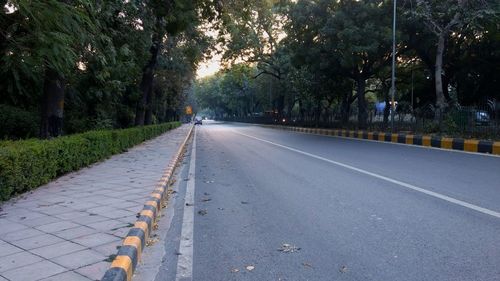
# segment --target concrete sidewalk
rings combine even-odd
[[[114,156],[105,161],[64,176],[36,190],[4,203],[0,207],[0,281],[69,280],[99,280],[108,268],[123,238],[136,220],[137,213],[141,210],[146,200],[189,132],[190,125],[184,125],[157,138],[137,146],[125,153]]]

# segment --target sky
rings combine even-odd
[[[221,55],[216,54],[218,55],[215,55],[210,59],[205,62],[202,62],[199,66],[197,70],[197,74],[196,76],[198,79],[213,75],[219,71],[221,67]]]

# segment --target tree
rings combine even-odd
[[[174,36],[170,36],[162,51],[158,66],[154,90],[155,95],[153,95],[150,109],[146,111],[146,123],[151,123],[154,114],[160,121],[172,120],[176,119],[179,107],[183,106],[187,98],[186,96],[191,89],[198,63],[202,60],[209,47],[213,44],[212,40],[195,27],[192,27]]]
[[[444,111],[447,106],[447,102],[444,94],[443,75],[443,60],[446,48],[446,42],[451,34],[455,31],[467,26],[471,26],[477,23],[477,19],[484,17],[485,15],[494,13],[485,0],[465,0],[443,1],[421,0],[415,0],[416,4],[416,9],[412,11],[414,15],[424,20],[427,27],[434,35],[436,39],[435,64],[434,73],[436,100],[436,107],[439,109],[435,117],[440,120]]]
[[[24,86],[23,77],[33,81],[35,86],[42,84],[40,137],[45,138],[58,136],[62,133],[66,77],[76,66],[82,47],[88,39],[87,35],[92,33],[94,29],[94,24],[90,19],[88,11],[89,7],[85,1],[58,1],[54,0],[36,1],[19,0],[11,2],[14,10],[2,20],[2,26],[6,26],[3,36],[4,40],[3,47],[6,55],[2,55],[2,72],[10,74],[13,79],[7,87],[11,93],[29,91]]]
[[[219,27],[219,33],[220,42],[224,47],[223,61],[226,67],[243,62],[249,65],[255,66],[258,70],[253,79],[257,79],[265,75],[271,77],[275,80],[265,79],[268,83],[268,88],[282,88],[282,79],[286,78],[289,62],[287,53],[282,46],[281,42],[285,34],[283,31],[283,26],[287,19],[286,9],[289,4],[285,1],[278,1],[260,0],[258,1],[238,1],[224,7],[221,19],[222,23]],[[284,106],[285,93],[280,91],[274,94],[275,99],[270,102],[268,109],[274,108],[282,114]]]
[[[387,5],[387,1],[351,1],[340,1],[338,4],[332,3],[328,9],[335,12],[326,23],[318,40],[323,43],[325,51],[338,58],[338,64],[343,70],[348,77],[356,82],[356,95],[358,110],[358,124],[359,128],[365,129],[367,120],[367,105],[365,97],[366,91],[366,81],[371,78],[389,64],[390,60],[392,39],[391,32],[390,17],[388,17],[390,5]]]
[[[138,19],[147,18],[147,13],[132,2],[126,2],[119,0],[97,2],[93,7],[93,21],[96,22],[97,30],[93,40],[82,50],[82,54],[78,63],[79,67],[68,77],[69,91],[66,101],[66,107],[67,117],[65,123],[65,133],[71,133],[93,129],[120,128],[132,126],[134,122],[135,107],[138,97],[138,85],[144,61],[148,59],[147,52],[150,42],[150,28],[146,23],[140,24]]]
[[[202,20],[199,16],[203,16],[211,20],[213,16],[211,2],[201,0],[197,1],[179,0],[171,0],[167,1],[157,0],[152,0],[145,3],[145,6],[150,12],[152,20],[152,29],[151,44],[149,49],[150,57],[143,69],[142,78],[140,84],[141,97],[137,105],[135,125],[141,125],[148,124],[149,120],[145,119],[147,110],[150,110],[154,85],[153,86],[155,72],[160,54],[163,46],[169,36],[174,36],[192,26],[196,26],[200,24]]]

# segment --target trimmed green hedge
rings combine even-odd
[[[180,122],[173,122],[156,125],[115,130],[92,131],[57,138],[50,140],[36,140],[8,141],[0,142],[0,201],[8,199],[14,195],[22,193],[47,183],[59,176],[69,172],[74,171],[106,158],[112,155],[126,151],[127,149],[144,141],[155,137],[169,130],[180,126]]]

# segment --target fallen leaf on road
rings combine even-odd
[[[208,213],[207,210],[203,209],[203,210],[198,211],[198,214],[203,216],[207,214]]]
[[[255,266],[251,265],[247,265],[249,266],[246,266],[246,269],[249,271],[251,271],[255,269]]]
[[[151,246],[155,244],[155,243],[159,241],[157,238],[152,238],[154,239],[148,239],[147,243],[146,241],[146,246]]]
[[[299,251],[301,248],[294,245],[289,244],[285,243],[277,250],[286,253],[293,253]]]
[[[345,265],[342,265],[339,270],[341,273],[346,273],[348,269],[347,268]]]
[[[240,269],[235,268],[231,269],[231,271],[232,273],[236,273],[240,271],[238,270]]]

